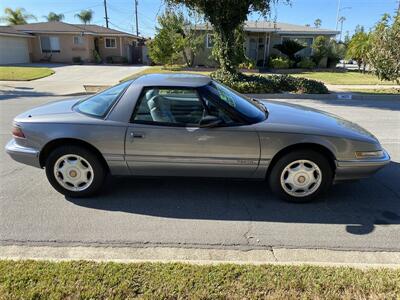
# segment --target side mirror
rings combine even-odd
[[[218,125],[223,124],[223,120],[216,116],[208,115],[204,117],[200,120],[200,127],[203,128],[210,128],[220,126]]]

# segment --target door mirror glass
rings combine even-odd
[[[209,128],[216,127],[224,123],[224,121],[220,118],[216,116],[208,115],[204,117],[200,120],[200,127],[205,128]]]

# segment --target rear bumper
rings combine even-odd
[[[10,155],[12,159],[18,162],[32,166],[40,168],[39,155],[39,150],[28,147],[25,147],[17,144],[14,138],[7,143],[7,144],[5,148],[6,152]]]
[[[378,159],[358,160],[336,161],[336,170],[335,181],[348,180],[359,179],[368,177],[375,173],[386,165],[390,163],[390,157],[388,153],[384,150],[384,156]]]

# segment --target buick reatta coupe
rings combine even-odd
[[[390,157],[373,135],[359,126],[334,115],[306,107],[272,101],[264,101],[248,98],[206,76],[181,74],[150,74],[124,82],[87,98],[58,101],[34,108],[17,116],[14,120],[12,132],[13,137],[6,147],[7,153],[18,162],[44,169],[51,185],[59,192],[70,197],[90,197],[100,190],[107,175],[211,177],[242,178],[264,180],[278,196],[289,201],[304,202],[317,198],[337,181],[367,177],[389,163]]]

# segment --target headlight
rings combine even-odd
[[[380,158],[384,156],[384,151],[382,150],[378,151],[359,151],[355,152],[355,157],[358,159],[363,159],[376,158]]]

